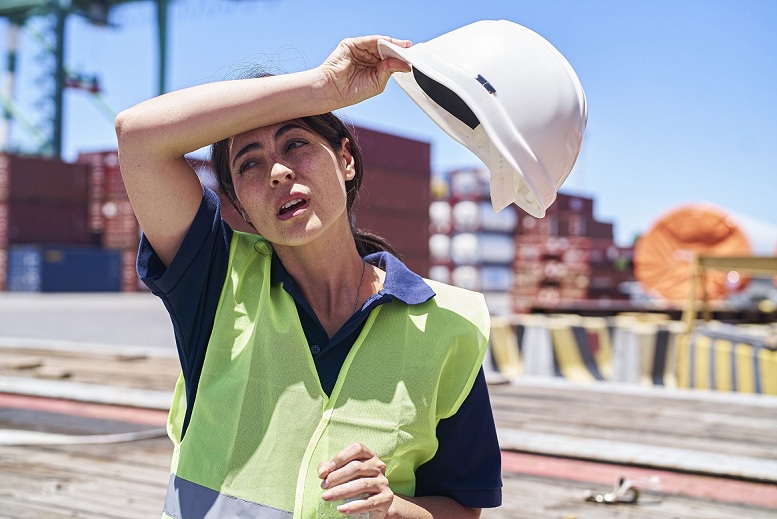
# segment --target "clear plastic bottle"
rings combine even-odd
[[[351,515],[347,515],[340,513],[336,508],[342,504],[367,497],[366,493],[365,495],[346,499],[342,501],[337,501],[327,502],[322,500],[319,504],[317,516],[317,519],[344,519],[348,518],[355,519],[369,519],[369,512],[364,512]]]

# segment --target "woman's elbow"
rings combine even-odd
[[[134,134],[133,129],[137,127],[137,123],[135,114],[133,108],[122,110],[115,118],[114,123],[114,127],[118,141],[120,145],[128,140]]]

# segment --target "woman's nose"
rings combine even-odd
[[[271,169],[270,178],[272,186],[277,186],[288,180],[293,180],[295,177],[294,171],[288,167],[281,163],[276,162]]]

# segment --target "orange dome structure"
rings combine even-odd
[[[698,255],[733,256],[747,256],[753,254],[750,241],[737,224],[734,218],[721,209],[707,204],[694,204],[677,208],[663,215],[636,244],[634,254],[634,269],[636,277],[648,293],[673,301],[682,301],[688,297],[694,258]],[[747,286],[749,279],[734,272],[709,271],[705,276],[705,291],[709,299],[719,300]]]

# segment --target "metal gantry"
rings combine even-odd
[[[14,106],[14,87],[18,47],[18,33],[30,18],[46,16],[53,18],[53,43],[46,46],[53,58],[53,68],[47,75],[53,79],[51,99],[53,107],[48,135],[41,138],[42,133],[36,129],[35,133],[42,141],[40,153],[44,155],[62,156],[63,99],[64,90],[67,86],[92,90],[96,84],[84,85],[67,74],[64,63],[66,21],[68,16],[74,14],[82,16],[92,23],[99,26],[108,26],[110,10],[118,5],[145,0],[4,0],[0,5],[0,17],[9,19],[9,28],[7,38],[7,49],[6,68],[0,96],[3,107],[3,119],[0,123],[0,152],[7,149],[9,139],[11,122],[21,118]],[[160,94],[166,91],[168,5],[171,0],[153,0],[157,6],[158,44],[159,62],[158,75],[159,79],[158,90]]]

